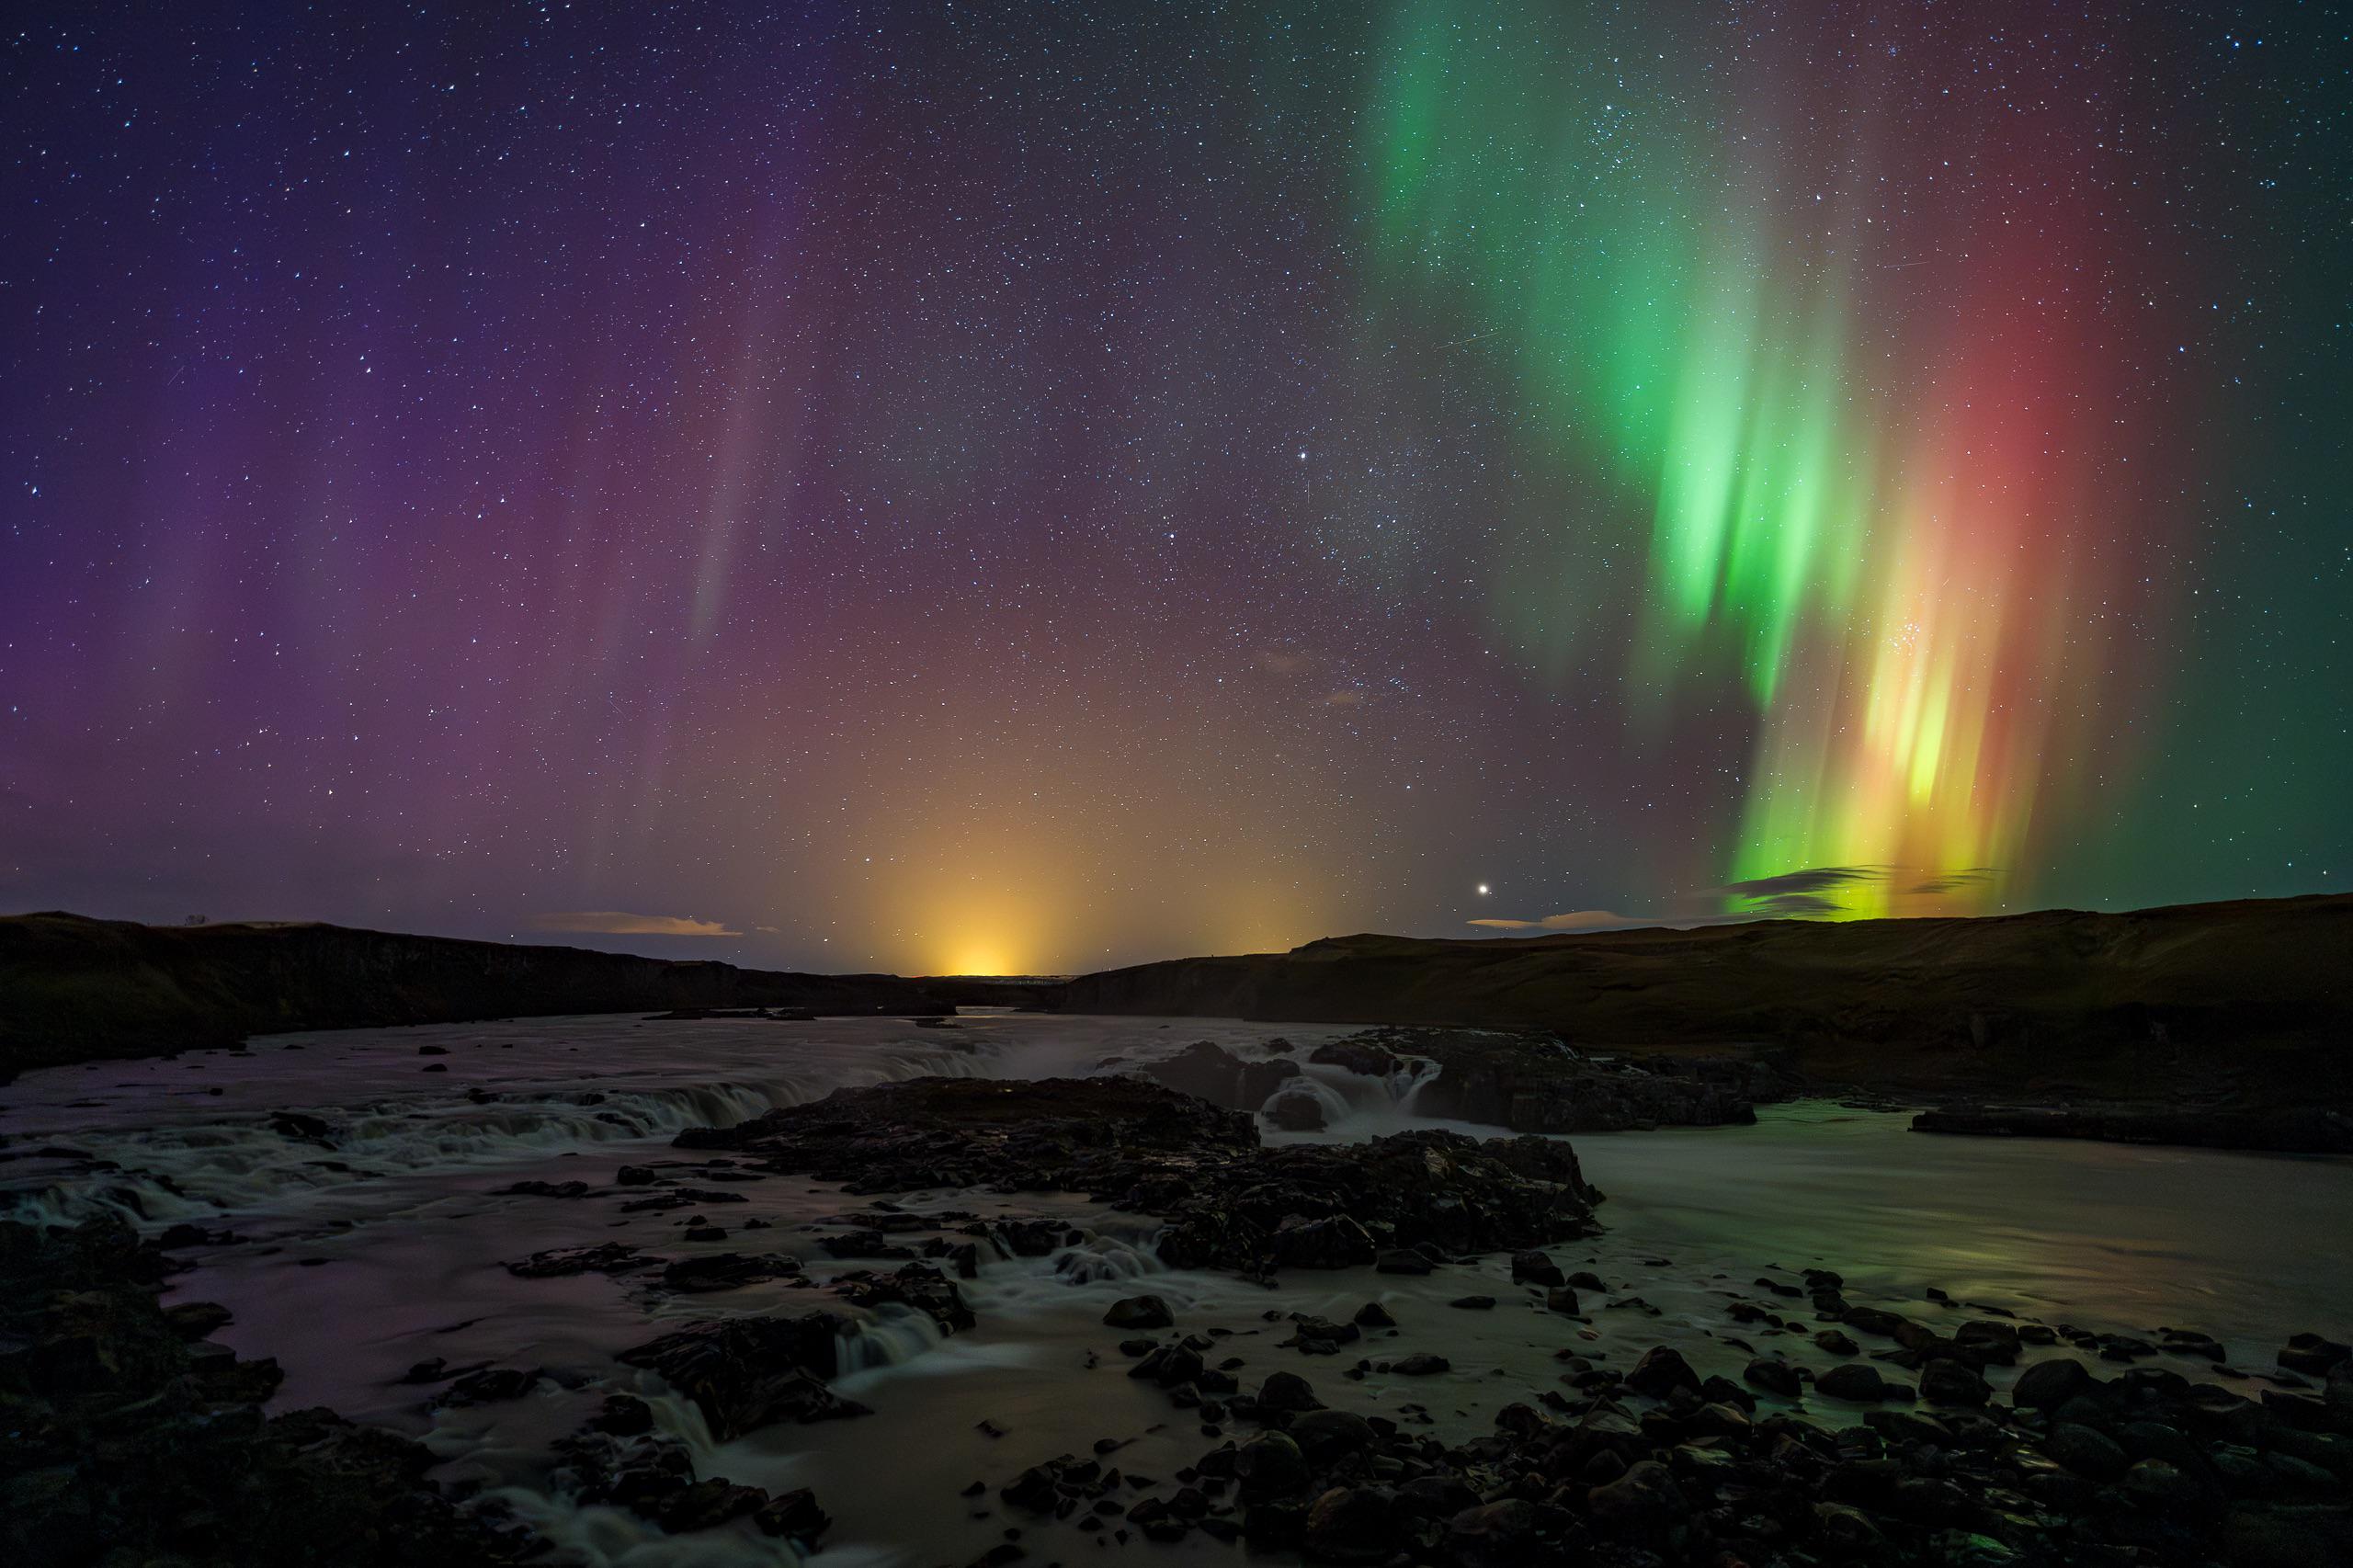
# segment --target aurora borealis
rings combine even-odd
[[[1966,912],[2337,891],[2353,873],[2353,48],[2325,10],[1825,5],[1603,8],[1483,0],[1366,5],[517,6],[365,16],[89,7],[19,22],[6,41],[12,222],[0,241],[0,898],[161,921],[193,913],[528,936],[827,968],[1063,971],[1373,929],[1440,936],[1557,916]]]

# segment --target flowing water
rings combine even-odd
[[[1925,1288],[2051,1322],[2137,1334],[2173,1324],[2213,1333],[2251,1370],[2298,1329],[2345,1336],[2353,1293],[2353,1161],[1912,1135],[1904,1117],[1811,1103],[1765,1109],[1756,1127],[1579,1136],[1608,1233],[1553,1249],[1562,1267],[1601,1275],[1583,1322],[1542,1312],[1497,1256],[1423,1278],[1291,1272],[1275,1290],[1158,1263],[1153,1221],[1066,1196],[938,1191],[899,1199],[958,1241],[962,1217],[1064,1217],[1085,1239],[1045,1258],[1004,1256],[989,1246],[966,1291],[979,1328],[943,1338],[927,1319],[892,1309],[861,1316],[835,1387],[876,1415],[714,1441],[695,1408],[613,1356],[681,1322],[731,1312],[844,1307],[824,1282],[875,1260],[827,1258],[811,1244],[871,1202],[796,1176],[732,1182],[745,1200],[700,1210],[723,1239],[686,1241],[686,1211],[623,1213],[613,1201],[510,1194],[517,1180],[609,1182],[619,1165],[680,1160],[673,1135],[818,1097],[835,1087],[930,1074],[1023,1077],[1117,1071],[1210,1038],[1245,1056],[1289,1049],[1296,1058],[1347,1028],[975,1014],[943,1030],[891,1019],[650,1021],[602,1017],[259,1038],[246,1050],[39,1072],[0,1090],[0,1203],[22,1220],[64,1221],[110,1208],[153,1230],[187,1221],[235,1238],[191,1249],[172,1299],[219,1301],[236,1314],[218,1340],[285,1367],[278,1409],[317,1404],[417,1435],[447,1460],[443,1478],[480,1483],[557,1541],[562,1561],[634,1567],[790,1562],[789,1550],[740,1526],[670,1538],[619,1508],[580,1506],[551,1483],[549,1449],[614,1388],[640,1392],[708,1474],[779,1490],[810,1485],[835,1517],[824,1562],[879,1565],[966,1562],[1020,1527],[1036,1558],[1096,1551],[1101,1540],[1005,1513],[993,1492],[1029,1464],[1108,1439],[1125,1444],[1108,1462],[1163,1481],[1216,1440],[1156,1387],[1129,1380],[1101,1313],[1115,1299],[1148,1289],[1243,1362],[1245,1388],[1277,1369],[1303,1372],[1330,1404],[1427,1422],[1451,1437],[1485,1428],[1500,1406],[1556,1384],[1558,1352],[1623,1365],[1659,1342],[1680,1346],[1703,1371],[1736,1375],[1750,1353],[1724,1309],[1768,1269],[1837,1268],[1854,1299],[1927,1312]],[[818,1289],[774,1283],[678,1296],[608,1276],[521,1279],[502,1266],[530,1252],[610,1240],[671,1257],[725,1251],[794,1253]],[[1311,1066],[1328,1129],[1267,1139],[1360,1139],[1414,1125],[1419,1067],[1382,1080]],[[433,1358],[545,1369],[549,1377],[520,1401],[436,1411],[404,1370]],[[1344,1321],[1368,1300],[1385,1303],[1402,1328],[1334,1359],[1276,1348],[1294,1311]],[[1454,1366],[1440,1378],[1341,1377],[1358,1354],[1375,1358],[1438,1349]],[[1232,1555],[1197,1533],[1157,1554]],[[1498,1299],[1488,1312],[1447,1305],[1472,1293]]]

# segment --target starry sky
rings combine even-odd
[[[834,969],[1055,972],[1371,929],[1454,937],[1648,920],[1978,912],[2341,891],[2353,874],[2353,44],[2333,7],[1871,4],[1586,6],[1517,0],[1000,6],[931,4],[34,6],[0,35],[8,215],[0,247],[0,905],[146,919],[302,918]]]

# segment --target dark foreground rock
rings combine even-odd
[[[2305,1153],[2353,1153],[2353,1114],[2323,1107],[2170,1108],[2134,1106],[2018,1108],[1954,1106],[1922,1111],[1912,1119],[1913,1131],[1936,1133],[2036,1138],[2054,1138]]]
[[[2146,1366],[2103,1380],[2075,1362],[2021,1387],[2013,1405],[1981,1397],[1938,1408],[1761,1412],[1755,1394],[1720,1376],[1702,1379],[1675,1349],[1660,1346],[1621,1375],[1597,1369],[1575,1375],[1576,1401],[1552,1391],[1498,1412],[1491,1434],[1455,1445],[1432,1437],[1425,1422],[1325,1410],[1305,1380],[1285,1371],[1226,1400],[1229,1412],[1260,1430],[1212,1449],[1174,1477],[1181,1490],[1125,1506],[1126,1523],[1160,1541],[1194,1531],[1336,1563],[1433,1564],[1433,1568],[1722,1567],[1733,1564],[1914,1564],[1941,1568],[2053,1568],[2083,1562],[2201,1568],[2208,1564],[2316,1565],[2353,1561],[2353,1400],[2269,1393],[2257,1400]],[[1064,1460],[1026,1472],[1003,1493],[1013,1506],[1066,1516],[1105,1494],[1098,1468]]]
[[[714,1437],[723,1443],[768,1425],[789,1422],[805,1424],[871,1414],[867,1407],[834,1394],[824,1384],[839,1370],[838,1343],[853,1324],[839,1314],[819,1312],[790,1316],[740,1317],[695,1323],[619,1354],[621,1363],[654,1370],[700,1410]]]
[[[20,1568],[151,1562],[199,1568],[309,1568],[313,1565],[503,1564],[526,1561],[539,1543],[486,1512],[469,1511],[424,1478],[438,1460],[420,1445],[313,1408],[265,1418],[260,1408],[281,1378],[274,1361],[244,1361],[187,1338],[182,1326],[159,1307],[154,1288],[165,1261],[119,1221],[99,1220],[68,1231],[0,1222],[0,1560]]]
[[[1613,1057],[1578,1051],[1553,1035],[1465,1029],[1381,1029],[1319,1051],[1315,1059],[1392,1074],[1401,1062],[1419,1058],[1437,1064],[1414,1103],[1423,1116],[1492,1124],[1526,1133],[1573,1133],[1675,1126],[1739,1125],[1755,1121],[1755,1104],[1793,1097],[1804,1089],[1802,1081],[1772,1062],[1745,1055]]]
[[[840,1091],[811,1105],[783,1108],[732,1128],[688,1130],[677,1145],[759,1155],[777,1172],[808,1173],[863,1194],[972,1185],[1005,1191],[1068,1190],[1166,1221],[1160,1255],[1171,1267],[1218,1267],[1257,1276],[1281,1267],[1336,1268],[1373,1263],[1382,1253],[1426,1245],[1439,1256],[1534,1246],[1595,1232],[1592,1190],[1568,1144],[1534,1137],[1483,1142],[1438,1131],[1407,1132],[1361,1144],[1262,1148],[1254,1119],[1135,1078],[1013,1082],[935,1078]]]
[[[747,1517],[762,1534],[790,1540],[801,1551],[811,1551],[832,1521],[807,1489],[779,1494],[722,1477],[697,1477],[688,1444],[655,1430],[652,1411],[640,1398],[625,1393],[608,1396],[598,1413],[577,1432],[556,1442],[556,1485],[582,1502],[624,1507],[673,1534],[710,1528]]]
[[[1249,1061],[1213,1042],[1201,1040],[1168,1058],[1144,1064],[1136,1070],[1167,1086],[1230,1109],[1256,1111],[1280,1086],[1300,1075],[1298,1064],[1287,1057]]]

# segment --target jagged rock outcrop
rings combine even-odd
[[[261,1406],[281,1381],[274,1360],[247,1361],[194,1341],[227,1314],[159,1306],[155,1290],[166,1260],[111,1217],[68,1230],[0,1222],[0,1559],[25,1568],[57,1568],[99,1562],[170,1562],[194,1568],[304,1568],[325,1562],[371,1568],[433,1562],[458,1568],[527,1562],[542,1545],[492,1512],[467,1512],[426,1478],[439,1460],[422,1446],[390,1432],[358,1426],[322,1408],[264,1416]]]
[[[1247,1061],[1213,1041],[1200,1040],[1171,1057],[1143,1064],[1136,1070],[1163,1085],[1230,1109],[1257,1111],[1281,1085],[1299,1076],[1299,1064],[1286,1057]]]
[[[1429,1247],[1438,1256],[1540,1244],[1594,1232],[1594,1192],[1566,1142],[1532,1137],[1483,1142],[1432,1129],[1356,1144],[1261,1147],[1255,1119],[1137,1078],[1111,1077],[1018,1082],[931,1078],[841,1091],[812,1104],[776,1110],[732,1128],[688,1130],[678,1145],[757,1155],[779,1172],[807,1173],[864,1193],[979,1185],[1003,1191],[1069,1190],[1167,1221],[1160,1253],[1171,1266],[1228,1268],[1255,1275],[1283,1267],[1342,1267],[1371,1263],[1383,1249]]]
[[[1550,1035],[1425,1028],[1382,1030],[1364,1039],[1360,1046],[1374,1057],[1420,1057],[1437,1063],[1436,1073],[1422,1087],[1414,1104],[1424,1116],[1493,1124],[1529,1133],[1567,1133],[1669,1126],[1708,1126],[1753,1123],[1755,1104],[1791,1097],[1803,1088],[1799,1079],[1771,1062],[1748,1057],[1590,1057]]]

